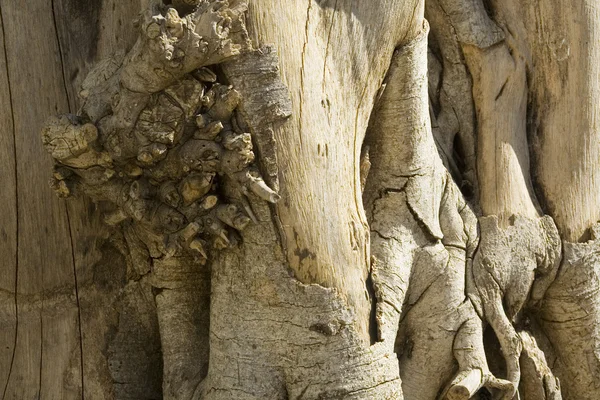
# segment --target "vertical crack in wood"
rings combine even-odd
[[[8,88],[12,128],[13,140],[14,166],[15,198],[15,210],[16,214],[15,235],[15,288],[14,292],[15,312],[15,330],[13,347],[8,375],[7,376],[2,398],[4,400],[5,398],[12,374],[17,348],[18,331],[19,327],[18,290],[19,258],[19,210],[18,183],[17,160],[16,138],[15,117],[13,102],[12,89],[10,83],[10,72],[8,64],[8,52],[6,46],[6,34],[2,9],[2,4],[0,1],[0,28],[2,31],[3,47]]]
[[[44,307],[44,292],[43,281],[44,283],[43,274],[43,269],[42,267],[41,278],[42,288],[39,320],[40,326],[40,357],[38,379],[38,399],[41,399],[42,395],[42,380],[44,364],[44,359],[43,355],[44,355],[43,349],[44,341],[44,327],[43,323]]]
[[[333,27],[335,23],[335,17],[337,10],[339,0],[335,0],[335,3],[332,12],[331,21],[327,36],[325,51],[323,70],[322,87],[323,93],[325,90],[326,73],[327,67],[327,62],[329,54],[330,43]]]
[[[370,69],[356,109],[354,125],[353,155],[355,162],[355,169],[356,169],[353,180],[355,206],[358,217],[363,217],[361,223],[362,221],[363,226],[368,226],[362,204],[362,186],[360,180],[360,154],[362,146],[362,143],[358,144],[358,126],[360,114],[360,109],[369,85],[368,84],[371,73]],[[364,265],[365,271],[369,271],[370,267],[370,242],[368,239],[368,234],[366,232],[363,245],[367,249],[363,251],[364,257]],[[368,232],[368,228],[365,230]]]
[[[53,21],[55,36],[58,48],[62,75],[63,77],[63,86],[67,100],[67,103],[69,107],[69,111],[73,113],[73,106],[71,102],[67,85],[67,78],[64,59],[64,54],[58,31],[58,26],[57,22],[55,4],[55,0],[51,0],[51,6]]]
[[[83,343],[82,326],[81,311],[77,275],[77,268],[71,222],[67,203],[65,203],[65,213],[66,217],[70,242],[72,263],[74,278],[74,286],[76,298],[78,321],[79,344],[80,352],[81,395],[81,398],[84,399],[85,392],[84,387],[84,362]],[[55,37],[59,52],[60,64],[63,80],[63,86],[69,109],[69,112],[73,112],[74,108],[69,93],[67,83],[67,76],[66,72],[63,48],[58,31],[58,26],[57,22],[55,0],[51,0],[51,7]],[[43,295],[42,297],[42,316],[43,314]],[[41,384],[41,366],[40,368],[40,386]],[[42,331],[42,344],[43,342],[43,329]],[[43,352],[40,356],[43,357]]]
[[[419,9],[420,1],[421,0],[416,0],[414,5],[410,23],[406,26],[412,27],[414,23],[415,18],[417,14],[417,10]],[[407,31],[402,39],[398,44],[402,45],[406,44],[406,40],[409,39],[409,35],[411,32],[411,30],[407,30]]]
[[[69,235],[73,270],[75,294],[76,302],[77,306],[79,339],[80,357],[81,388],[81,396],[82,400],[85,398],[84,373],[84,356],[83,345],[82,322],[80,301],[78,284],[77,269],[74,241],[72,232],[71,221],[67,204],[65,202],[65,210]]]
[[[308,46],[309,36],[310,12],[312,8],[312,0],[309,0],[309,4],[307,8],[305,27],[305,40],[303,45],[301,59],[300,76],[301,96],[304,95],[305,88],[304,87],[304,73],[306,52],[307,44]],[[300,146],[303,147],[303,137],[302,139],[303,131],[303,102],[299,100],[299,118],[298,116]]]

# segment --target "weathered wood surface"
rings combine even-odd
[[[97,0],[86,2],[71,0],[30,0],[23,2],[1,0],[0,5],[0,162],[2,169],[0,199],[0,251],[3,256],[0,271],[0,398],[9,399],[41,398],[52,399],[80,399],[84,390],[87,398],[111,398],[112,386],[111,368],[106,361],[107,339],[113,335],[119,318],[113,304],[125,277],[123,259],[102,260],[102,254],[115,253],[115,248],[102,244],[104,238],[92,204],[81,199],[68,202],[58,199],[48,185],[50,162],[39,139],[39,132],[48,115],[76,111],[79,106],[77,90],[92,65],[117,50],[124,50],[131,46],[136,36],[130,23],[144,6],[144,1],[124,2],[113,0]],[[140,330],[142,322],[129,321],[132,327],[123,340],[128,341],[133,328],[140,336],[138,349],[129,345],[113,348],[115,362],[131,360],[143,374],[121,376],[123,389],[135,397],[152,397],[160,387],[160,359],[150,354],[153,340],[158,345],[156,319],[148,328]],[[133,317],[140,311],[144,296],[131,295],[134,310],[129,312]],[[158,369],[159,376],[153,378],[149,368]],[[152,299],[146,315],[152,315]]]
[[[505,398],[512,398],[522,368],[525,400],[544,389],[547,396],[560,396],[553,371],[563,380],[567,398],[597,398],[598,344],[598,228],[587,230],[598,218],[597,136],[598,56],[594,42],[600,17],[597,4],[590,0],[573,5],[568,2],[487,1],[428,0],[435,41],[429,51],[431,130],[425,88],[425,42],[421,43],[417,73],[380,89],[395,48],[410,50],[423,26],[423,1],[303,0],[284,5],[268,0],[251,0],[247,23],[256,48],[277,50],[282,81],[291,91],[293,114],[287,124],[272,126],[277,145],[272,154],[283,200],[272,208],[254,203],[259,222],[241,237],[246,244],[216,260],[212,274],[210,352],[211,363],[205,385],[195,386],[205,371],[206,346],[194,348],[206,334],[208,291],[183,293],[155,284],[134,269],[127,241],[102,227],[94,205],[85,200],[58,201],[47,185],[51,165],[38,134],[47,115],[79,111],[78,88],[92,66],[115,51],[127,52],[137,35],[130,22],[148,1],[0,0],[0,250],[4,256],[0,269],[0,386],[3,398],[177,398],[180,384],[208,399],[322,397],[345,394],[400,398],[400,376],[407,400],[434,398],[442,389],[449,398],[470,398],[483,386],[505,390]],[[359,172],[361,148],[369,119],[378,98],[387,101],[373,127],[389,135],[374,155],[371,182]],[[501,341],[511,383],[494,377],[488,369],[480,319],[489,321]],[[516,331],[526,324],[515,323],[530,300],[539,301],[554,277],[541,313],[541,326],[556,349],[543,355],[538,327],[530,328],[535,337]],[[371,219],[372,243],[361,199],[361,177],[379,205],[391,200],[385,211]],[[484,215],[477,233],[475,218],[445,168],[474,188],[473,211]],[[425,159],[426,173],[405,172],[413,160],[404,151]],[[543,211],[553,216],[563,240],[576,243],[565,243],[563,264],[557,274],[560,248],[552,220]],[[394,186],[386,185],[378,168],[391,175],[398,162]],[[238,80],[257,73],[237,64]],[[401,83],[422,85],[411,96]],[[378,238],[380,225],[393,234]],[[367,293],[369,273],[376,292]],[[370,252],[384,262],[373,266]],[[240,91],[257,89],[240,83]],[[254,104],[257,113],[271,110]],[[166,371],[161,392],[162,361]],[[435,158],[436,143],[444,156]],[[430,351],[432,340],[442,351]],[[406,248],[387,246],[395,240]]]
[[[281,194],[284,200],[277,205],[289,262],[299,281],[339,288],[354,304],[364,337],[368,339],[367,329],[370,306],[365,286],[370,264],[367,222],[362,204],[359,171],[361,147],[374,101],[389,65],[394,48],[411,40],[422,28],[423,2],[380,0],[367,2],[316,0],[294,2],[285,7],[274,7],[271,0],[250,1],[248,26],[253,40],[259,44],[274,44],[278,52],[283,81],[291,91],[293,114],[289,122],[275,131],[281,175]],[[374,29],[373,22],[391,29]]]
[[[71,391],[64,386],[64,372],[73,367],[72,375],[80,376],[80,363],[71,364],[71,358],[79,359],[79,334],[77,326],[78,310],[74,296],[66,296],[60,307],[50,312],[49,297],[67,288],[75,287],[70,227],[64,202],[58,201],[47,186],[47,175],[40,167],[50,167],[37,138],[44,118],[43,113],[51,113],[68,108],[62,77],[61,65],[56,41],[50,43],[47,38],[56,38],[51,3],[39,2],[26,8],[16,2],[3,1],[1,5],[6,61],[6,86],[10,91],[10,105],[7,109],[12,111],[13,129],[3,126],[2,135],[14,136],[14,164],[5,171],[15,176],[16,190],[11,201],[18,209],[13,213],[2,213],[2,219],[16,219],[16,228],[10,234],[10,241],[16,244],[13,250],[2,251],[16,260],[13,274],[6,276],[5,290],[14,295],[16,304],[16,326],[13,352],[3,364],[8,365],[8,381],[4,381],[4,395],[6,399],[33,398],[42,393],[49,398],[77,398],[81,389],[80,379],[76,379]],[[35,14],[37,20],[34,29],[25,29]],[[52,368],[44,367],[51,362]]]
[[[10,372],[15,344],[17,325],[15,303],[16,274],[18,261],[17,246],[18,217],[17,212],[15,149],[15,141],[13,115],[11,108],[11,97],[7,74],[8,68],[6,59],[4,29],[0,29],[1,48],[0,57],[0,167],[3,172],[0,175],[0,185],[4,189],[0,191],[0,202],[4,210],[0,214],[0,244],[3,257],[2,268],[0,268],[0,287],[2,291],[1,302],[3,309],[0,325],[0,340],[3,344],[0,348],[0,382],[5,384],[1,386],[3,391]]]

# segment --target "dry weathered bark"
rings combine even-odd
[[[85,8],[74,0],[32,1],[36,8],[24,11],[7,0],[0,0],[1,33],[0,74],[0,164],[13,174],[2,174],[2,251],[14,255],[0,273],[0,336],[8,345],[0,348],[0,386],[4,398],[183,399],[486,399],[595,399],[600,397],[598,229],[596,137],[595,122],[598,8],[591,0],[582,5],[465,0],[394,1],[308,0],[280,4],[271,0],[154,0],[132,4],[100,0]],[[43,145],[55,161],[51,185],[60,197],[70,197],[67,207],[39,183],[48,171],[47,156],[37,169],[24,169]],[[34,89],[27,77],[47,66],[48,71],[34,118],[25,100]],[[52,17],[19,36],[16,26],[33,15]],[[32,64],[20,68],[15,54],[33,44]],[[42,130],[42,140],[20,141],[21,135]],[[121,25],[141,9],[133,28]],[[46,48],[40,35],[54,37],[58,39]],[[35,241],[44,234],[52,242],[40,247]],[[71,48],[90,48],[85,58]],[[41,126],[41,117],[62,112]]]

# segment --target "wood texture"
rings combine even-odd
[[[51,4],[38,2],[25,9],[15,2],[2,1],[1,6],[12,108],[14,121],[15,164],[10,170],[16,170],[16,197],[18,201],[18,268],[15,286],[9,290],[16,293],[18,326],[14,359],[5,393],[5,398],[29,398],[43,394],[49,398],[76,398],[81,396],[81,379],[77,379],[70,385],[64,385],[64,371],[73,368],[75,377],[80,376],[80,361],[71,366],[71,355],[75,354],[74,360],[79,360],[79,337],[77,304],[70,295],[61,306],[51,312],[46,305],[51,297],[65,288],[74,289],[74,270],[69,227],[64,203],[58,201],[48,188],[46,174],[31,166],[32,160],[40,160],[41,165],[47,165],[37,138],[43,120],[42,113],[51,113],[67,108],[58,49],[56,41],[48,43],[47,39],[56,37]],[[26,30],[19,28],[28,25],[32,14],[40,17],[36,30]],[[40,296],[38,301],[30,302],[29,297]],[[53,363],[53,368],[43,367],[48,362]],[[11,134],[10,129],[3,130],[3,134]]]
[[[78,87],[92,65],[110,52],[130,46],[135,38],[130,22],[139,12],[141,5],[114,1],[81,2],[68,0],[42,1],[31,0],[21,4],[10,1],[0,1],[2,46],[0,79],[1,83],[0,160],[4,171],[1,175],[3,211],[0,215],[2,253],[7,255],[2,262],[2,342],[7,344],[0,352],[0,386],[5,398],[81,398],[84,384],[81,333],[88,338],[85,350],[89,356],[85,367],[92,379],[88,394],[97,399],[107,389],[106,385],[99,390],[95,382],[110,379],[107,365],[103,379],[100,366],[94,365],[94,349],[104,338],[97,332],[110,330],[109,320],[98,318],[98,301],[84,301],[83,312],[79,307],[79,286],[90,284],[95,276],[91,269],[101,256],[97,248],[99,227],[97,219],[89,216],[95,209],[86,201],[65,202],[56,198],[48,186],[48,160],[39,142],[39,130],[48,116],[60,112],[76,111],[79,101],[77,97]],[[80,323],[80,318],[88,322],[87,326]]]
[[[586,230],[600,219],[600,161],[597,156],[600,151],[600,131],[597,125],[600,114],[597,104],[600,97],[600,49],[597,45],[600,28],[600,5],[592,0],[574,3],[567,1],[553,2],[544,0],[536,7],[515,8],[515,12],[524,15],[524,27],[534,27],[538,33],[534,36],[528,28],[523,36],[528,38],[531,48],[533,78],[531,85],[536,109],[533,132],[533,142],[536,165],[535,174],[550,214],[554,217],[564,239],[573,242],[586,240]],[[505,18],[510,18],[514,13],[507,14]]]
[[[600,8],[597,2],[587,1],[573,3],[568,1],[552,2],[543,0],[534,5],[517,1],[494,2],[498,19],[507,25],[528,64],[528,80],[530,104],[529,133],[532,152],[533,178],[537,185],[539,199],[546,212],[553,217],[564,242],[563,262],[556,280],[549,290],[542,318],[543,326],[559,356],[556,371],[563,384],[563,395],[567,398],[593,399],[600,396],[600,387],[594,383],[600,369],[600,355],[596,352],[600,338],[596,328],[600,322],[597,297],[589,294],[597,292],[597,261],[588,252],[597,245],[596,224],[600,217],[598,205],[600,198],[600,161],[597,156],[600,149],[599,131],[597,127],[600,86],[598,75],[600,68],[600,51],[597,45],[600,23]],[[578,307],[584,307],[586,316],[573,325],[571,319],[580,312]],[[580,334],[583,330],[588,332],[583,340]]]
[[[0,347],[0,387],[3,392],[3,397],[11,373],[18,325],[16,305],[16,292],[18,261],[18,205],[17,190],[15,135],[10,88],[6,55],[6,41],[4,30],[3,17],[0,21],[1,48],[0,59],[0,167],[3,172],[0,176],[0,184],[4,189],[0,191],[0,201],[3,206],[3,211],[0,215],[0,252],[4,255],[0,275],[1,305],[0,340],[4,345]]]
[[[487,398],[482,387],[507,400],[519,389],[522,400],[561,400],[560,377],[565,399],[597,400],[600,392],[598,268],[600,180],[598,128],[600,6],[592,0],[572,4],[567,1],[427,0],[427,13],[433,27],[427,50],[423,0],[306,0],[290,2],[252,0],[246,17],[254,49],[215,68],[214,80],[239,89],[243,119],[213,118],[226,125],[255,146],[264,178],[272,188],[280,188],[281,202],[268,206],[258,198],[275,202],[279,197],[258,178],[237,181],[221,169],[219,179],[242,184],[248,229],[235,233],[213,228],[237,245],[218,250],[206,265],[196,259],[170,258],[171,230],[146,249],[128,221],[121,229],[108,229],[99,219],[106,204],[94,204],[88,199],[58,200],[47,185],[52,162],[42,149],[39,132],[47,116],[68,113],[90,115],[95,123],[105,116],[78,98],[81,84],[92,67],[115,52],[126,54],[143,31],[143,37],[112,89],[92,98],[112,113],[98,129],[137,123],[136,103],[166,89],[168,114],[187,111],[187,138],[206,133],[194,117],[212,118],[230,104],[224,95],[214,110],[196,104],[210,101],[212,81],[190,95],[190,107],[173,98],[173,81],[196,69],[195,59],[181,68],[167,48],[192,37],[177,33],[178,14],[167,7],[144,16],[136,29],[130,21],[147,8],[148,0],[0,0],[0,253],[0,399],[136,399],[271,400],[337,398],[352,399],[461,400]],[[236,9],[217,23],[198,27],[203,34],[244,9],[244,0],[211,3]],[[218,44],[212,64],[235,54],[226,42]],[[199,0],[164,0],[164,4],[190,11]],[[496,349],[484,336],[484,320],[490,324],[501,345]],[[200,190],[187,181],[184,197],[192,204]],[[241,193],[224,183],[217,194],[239,198]],[[245,39],[244,26],[234,17],[234,39]],[[155,41],[147,28],[155,21],[164,36]],[[176,166],[187,155],[173,151]],[[212,144],[227,142],[225,134]]]
[[[421,29],[422,1],[401,2],[382,0],[365,2],[317,0],[305,0],[275,7],[270,0],[251,1],[248,24],[252,39],[259,44],[274,44],[279,56],[283,82],[291,89],[293,116],[285,126],[275,130],[278,153],[282,201],[277,205],[288,259],[298,279],[306,283],[316,283],[339,288],[355,306],[364,337],[368,339],[368,317],[370,309],[365,283],[369,268],[369,243],[366,220],[361,199],[359,164],[361,147],[372,107],[395,47],[413,37]],[[374,21],[390,30],[370,29]],[[344,84],[344,92],[338,89]]]

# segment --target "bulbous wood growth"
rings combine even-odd
[[[2,220],[16,235],[0,243],[16,259],[0,278],[7,311],[0,315],[1,337],[12,344],[0,353],[0,385],[4,399],[45,398],[222,400],[353,399],[456,400],[480,399],[565,400],[600,398],[600,360],[599,165],[597,129],[600,7],[592,1],[444,0],[308,0],[279,3],[271,0],[153,0],[117,7],[115,0],[99,0],[98,16],[140,12],[131,29],[137,39],[114,47],[110,58],[72,65],[86,74],[71,86],[66,77],[71,67],[57,30],[66,93],[77,88],[80,100],[71,100],[71,112],[46,118],[35,146],[43,147],[55,161],[50,187],[71,205],[66,214],[75,280],[64,289],[26,288],[23,273],[31,264],[18,249],[27,211],[20,195],[17,92],[10,57],[20,43],[7,29],[7,18],[16,18],[16,8],[0,0],[4,68],[0,117],[2,128],[12,123],[11,152],[0,149],[0,161],[16,174],[3,186],[16,188],[0,197],[16,199]],[[39,360],[32,355],[46,312],[63,307],[70,311],[59,321],[66,337],[60,344],[51,386],[44,355],[52,340],[42,339]],[[58,0],[63,17],[51,6],[54,23],[75,24],[73,0]],[[39,389],[22,382],[28,379],[39,361]],[[72,225],[73,211],[92,223]],[[54,205],[45,213],[59,220],[63,214]]]

